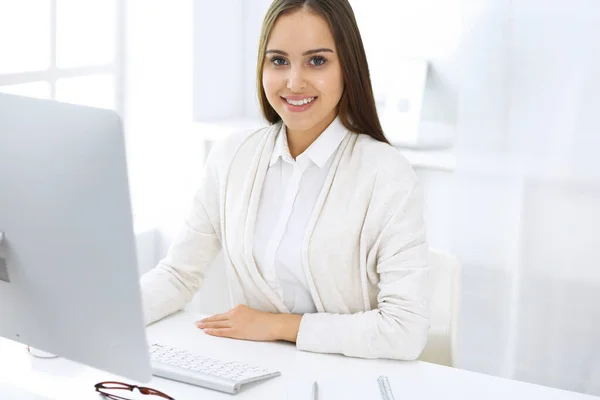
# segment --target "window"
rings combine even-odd
[[[0,2],[0,84],[0,92],[32,97],[49,99],[90,106],[113,109],[123,114],[123,89],[124,2],[117,0],[20,0]]]

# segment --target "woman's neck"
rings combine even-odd
[[[287,137],[289,150],[291,155],[294,159],[308,149],[333,121],[336,117],[338,113],[332,113],[332,114],[307,130],[301,131],[295,131],[287,128]]]

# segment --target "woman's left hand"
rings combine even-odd
[[[295,315],[290,315],[276,314],[259,311],[243,305],[239,305],[224,314],[218,314],[201,320],[196,323],[197,327],[201,329],[207,334],[215,336],[254,341],[263,341],[290,340],[293,330],[297,334],[301,316]],[[293,338],[295,342],[295,334]]]

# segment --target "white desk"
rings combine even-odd
[[[263,343],[240,341],[211,337],[196,328],[193,323],[202,316],[187,313],[179,313],[148,327],[149,341],[159,341],[200,351],[207,356],[244,361],[278,368],[283,373],[280,377],[247,386],[237,395],[233,396],[155,377],[150,383],[142,384],[163,391],[178,400],[249,399],[305,400],[310,399],[310,387],[313,380],[318,380],[320,387],[320,400],[349,399],[380,399],[376,379],[382,373],[389,377],[396,399],[493,400],[519,399],[570,400],[599,399],[595,397],[538,386],[421,362],[400,362],[388,360],[364,360],[335,355],[326,355],[297,351],[294,345],[285,343]],[[23,345],[0,339],[0,399],[23,400],[44,400],[48,399],[75,400],[100,399],[92,386],[97,382],[116,379],[131,383],[136,383],[63,359],[36,359],[26,352]]]

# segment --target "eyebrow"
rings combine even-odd
[[[326,52],[334,53],[335,52],[331,49],[327,48],[317,48],[319,49],[314,49],[306,51],[301,54],[304,56],[313,54],[317,53]],[[268,54],[273,53],[288,56],[288,53],[284,51],[271,49],[272,50],[267,50],[265,54]]]

